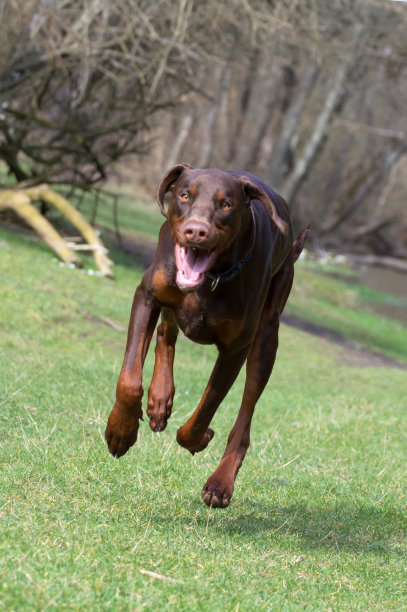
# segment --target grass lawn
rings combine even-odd
[[[177,346],[175,380],[177,389],[173,415],[165,432],[153,435],[146,422],[141,425],[138,443],[119,461],[109,456],[103,436],[122,359],[126,335],[105,323],[111,320],[126,329],[133,293],[142,272],[127,262],[115,268],[116,282],[60,266],[45,247],[29,239],[0,229],[0,568],[0,608],[7,610],[367,610],[407,610],[406,370],[394,368],[355,367],[348,364],[346,349],[289,327],[281,327],[279,352],[272,378],[258,405],[252,430],[252,443],[237,481],[233,501],[227,510],[210,510],[200,500],[200,490],[220,459],[242,395],[243,377],[239,378],[213,420],[216,436],[205,451],[193,457],[175,443],[175,433],[199,401],[214,361],[215,349],[197,346],[180,337]],[[290,304],[291,311],[327,321],[334,328],[364,335],[369,346],[402,360],[407,331],[400,324],[355,307],[358,302],[357,289],[346,291],[338,282],[314,274],[299,261],[296,286]],[[153,351],[149,354],[145,370],[145,390],[151,377]]]

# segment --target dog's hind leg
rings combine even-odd
[[[217,468],[208,480],[202,491],[203,502],[212,507],[227,507],[233,494],[235,478],[241,466],[250,443],[250,426],[256,404],[268,381],[274,365],[278,344],[279,318],[286,302],[291,288],[293,277],[293,266],[291,256],[273,279],[262,313],[257,331],[248,356],[246,368],[246,382],[241,406],[235,423],[229,435],[227,445],[223,456]]]
[[[177,430],[177,442],[193,454],[203,450],[208,445],[214,434],[213,430],[208,427],[217,409],[229,390],[236,378],[247,356],[251,345],[234,351],[224,348],[219,350],[219,354],[204,394],[196,410],[184,425]]]
[[[153,375],[148,392],[148,401],[147,414],[150,420],[150,428],[156,432],[164,430],[167,424],[167,421],[171,414],[175,390],[173,378],[173,366],[175,350],[175,345],[178,334],[178,327],[174,316],[171,310],[167,308],[162,308],[162,321],[157,329],[157,336],[155,354],[155,363]]]

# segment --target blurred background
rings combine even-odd
[[[390,0],[206,0],[115,0],[7,0],[0,3],[0,137],[1,181],[3,188],[17,182],[24,187],[45,183],[64,188],[70,202],[77,207],[84,192],[100,198],[110,189],[115,227],[127,231],[119,200],[112,186],[127,183],[144,189],[143,195],[153,197],[159,176],[172,164],[183,161],[199,167],[213,166],[248,170],[260,176],[289,201],[296,230],[311,222],[313,249],[403,259],[407,257],[406,189],[407,185],[407,3]],[[402,269],[406,261],[399,261],[395,266]],[[41,212],[46,214],[47,207],[42,201]]]

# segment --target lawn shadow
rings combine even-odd
[[[218,537],[228,534],[233,538],[238,537],[253,539],[262,534],[270,538],[270,543],[276,538],[296,538],[296,546],[300,541],[305,549],[318,548],[342,550],[355,553],[368,552],[379,555],[406,555],[405,544],[407,533],[407,519],[402,509],[379,507],[370,504],[359,508],[338,504],[334,506],[314,507],[308,504],[272,505],[257,504],[251,512],[233,516],[226,510],[208,509],[209,515],[205,512],[200,512],[192,520],[185,516],[179,517],[173,516],[172,520],[184,524],[193,522],[198,532]],[[162,523],[163,518],[156,516],[157,523]]]
[[[261,532],[269,532],[271,538],[280,534],[284,536],[299,536],[307,548],[319,547],[340,549],[356,552],[369,551],[376,554],[397,553],[397,543],[405,543],[407,534],[407,520],[402,511],[392,508],[383,508],[372,505],[365,505],[361,508],[351,507],[344,504],[338,504],[324,508],[307,505],[292,504],[288,506],[275,505],[270,507],[259,506],[252,512],[223,523],[218,527],[223,533],[242,534],[252,536]],[[218,529],[214,521],[211,528]],[[400,549],[399,554],[405,554],[405,550]]]

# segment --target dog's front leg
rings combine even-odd
[[[173,366],[175,351],[175,346],[178,334],[178,327],[174,315],[171,310],[167,308],[162,308],[162,320],[157,329],[157,339],[155,353],[155,365],[152,380],[148,392],[148,400],[147,415],[150,420],[150,427],[155,433],[164,430],[171,413],[175,391],[173,375]]]
[[[246,347],[233,350],[223,348],[219,350],[219,354],[204,394],[198,406],[193,414],[188,420],[177,432],[177,442],[192,453],[201,451],[208,445],[214,434],[213,430],[208,427],[217,409],[229,390],[236,378],[249,352],[250,346]]]
[[[116,401],[108,419],[105,435],[109,450],[116,458],[125,454],[130,447],[136,442],[139,425],[139,419],[143,417],[141,405],[143,393],[142,380],[142,369],[147,352],[160,312],[160,307],[152,302],[147,296],[141,283],[135,293],[129,326],[127,344],[123,363],[116,390]]]

